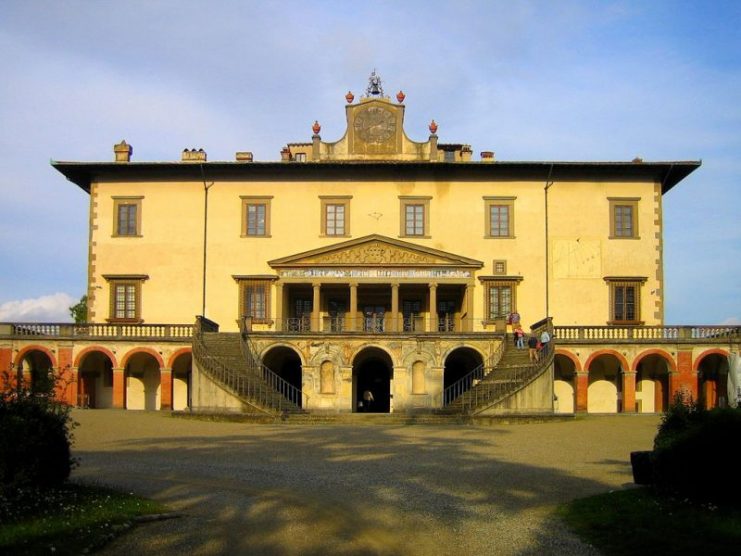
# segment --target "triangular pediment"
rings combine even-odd
[[[480,268],[484,266],[482,262],[458,255],[375,234],[273,260],[267,263],[274,268],[319,267],[415,267]]]

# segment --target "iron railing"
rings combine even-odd
[[[246,363],[248,372],[253,375],[261,377],[271,389],[279,394],[283,398],[292,404],[291,409],[299,408],[304,406],[304,400],[308,401],[308,395],[304,394],[301,388],[297,388],[262,363],[257,355],[257,351],[249,335],[248,330],[247,322],[244,318],[240,320],[240,350]]]
[[[503,356],[506,343],[506,336],[491,355],[488,363],[483,363],[461,378],[443,390],[443,406],[446,406],[469,390],[495,368]]]
[[[497,364],[493,365],[479,378],[474,374],[480,372],[478,368],[469,374],[474,375],[469,379],[468,375],[459,381],[469,380],[469,388],[453,398],[453,389],[448,396],[448,389],[454,388],[455,384],[448,388],[444,394],[449,400],[445,405],[449,406],[454,403],[459,404],[460,411],[465,414],[471,414],[479,412],[512,395],[532,382],[548,370],[553,362],[555,348],[553,341],[548,342],[540,352],[538,361],[532,364],[509,366],[503,369],[497,369],[497,365],[502,359],[507,342],[506,335],[500,347]],[[543,331],[547,331],[553,339],[553,328],[551,318],[546,318],[531,326],[531,333],[539,338]]]

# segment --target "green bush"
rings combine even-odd
[[[5,490],[33,487],[46,488],[61,485],[69,476],[74,463],[70,450],[72,421],[69,407],[56,401],[53,394],[53,380],[46,391],[39,391],[37,387],[33,392],[24,388],[9,387],[6,380],[6,388],[0,387],[0,486]]]
[[[653,459],[653,474],[655,487],[663,492],[682,496],[696,501],[738,506],[741,502],[741,483],[737,477],[738,469],[737,444],[741,436],[741,409],[719,408],[708,410],[688,406],[683,409],[668,412],[657,434]]]

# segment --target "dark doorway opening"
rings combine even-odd
[[[457,348],[449,354],[445,361],[444,370],[444,389],[452,385],[464,377],[483,364],[483,359],[481,355],[473,349],[469,348]]]
[[[382,350],[378,348],[365,348],[355,359],[353,370],[354,412],[379,413],[390,413],[392,404],[391,383],[393,367],[390,357]],[[364,396],[366,392],[372,393],[373,400],[369,403]]]
[[[289,400],[296,402],[301,408],[303,396],[300,393],[302,389],[302,369],[301,360],[298,354],[290,348],[286,347],[276,347],[269,350],[263,357],[263,365],[276,374],[291,386],[297,390],[298,394],[295,392],[282,392]]]

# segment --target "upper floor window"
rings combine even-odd
[[[271,279],[263,276],[234,276],[239,285],[239,317],[243,318],[247,317],[251,318],[253,323],[272,324],[270,309],[271,289]]]
[[[486,218],[485,229],[487,238],[510,238],[514,237],[514,205],[515,197],[484,197],[486,212]]]
[[[518,276],[512,277],[505,277],[499,276],[495,277],[482,277],[480,278],[485,290],[484,322],[492,322],[496,320],[506,319],[510,314],[516,310],[516,291],[517,285],[522,278]]]
[[[401,203],[401,228],[400,235],[404,237],[429,237],[429,204],[431,197],[400,197]]]
[[[307,157],[306,153],[298,153],[294,155],[294,160],[297,162],[306,162],[307,158]]]
[[[320,196],[322,210],[321,235],[346,237],[350,235],[349,228],[349,222],[350,202],[351,196]]]
[[[642,284],[645,282],[646,278],[605,278],[609,285],[610,289],[610,319],[608,324],[628,324],[635,325],[642,324],[640,313],[640,293]]]
[[[149,277],[145,275],[103,275],[110,285],[110,300],[109,315],[108,322],[115,322],[138,323],[142,322],[141,315],[141,300],[142,284]]]
[[[113,236],[121,236],[136,237],[141,236],[141,202],[144,197],[114,197],[114,225]]]
[[[638,214],[638,198],[609,198],[610,206],[610,238],[617,239],[626,239],[638,238],[638,222],[637,218]]]
[[[270,237],[270,209],[272,196],[245,197],[241,197],[243,206],[242,213],[242,236],[259,237]]]

